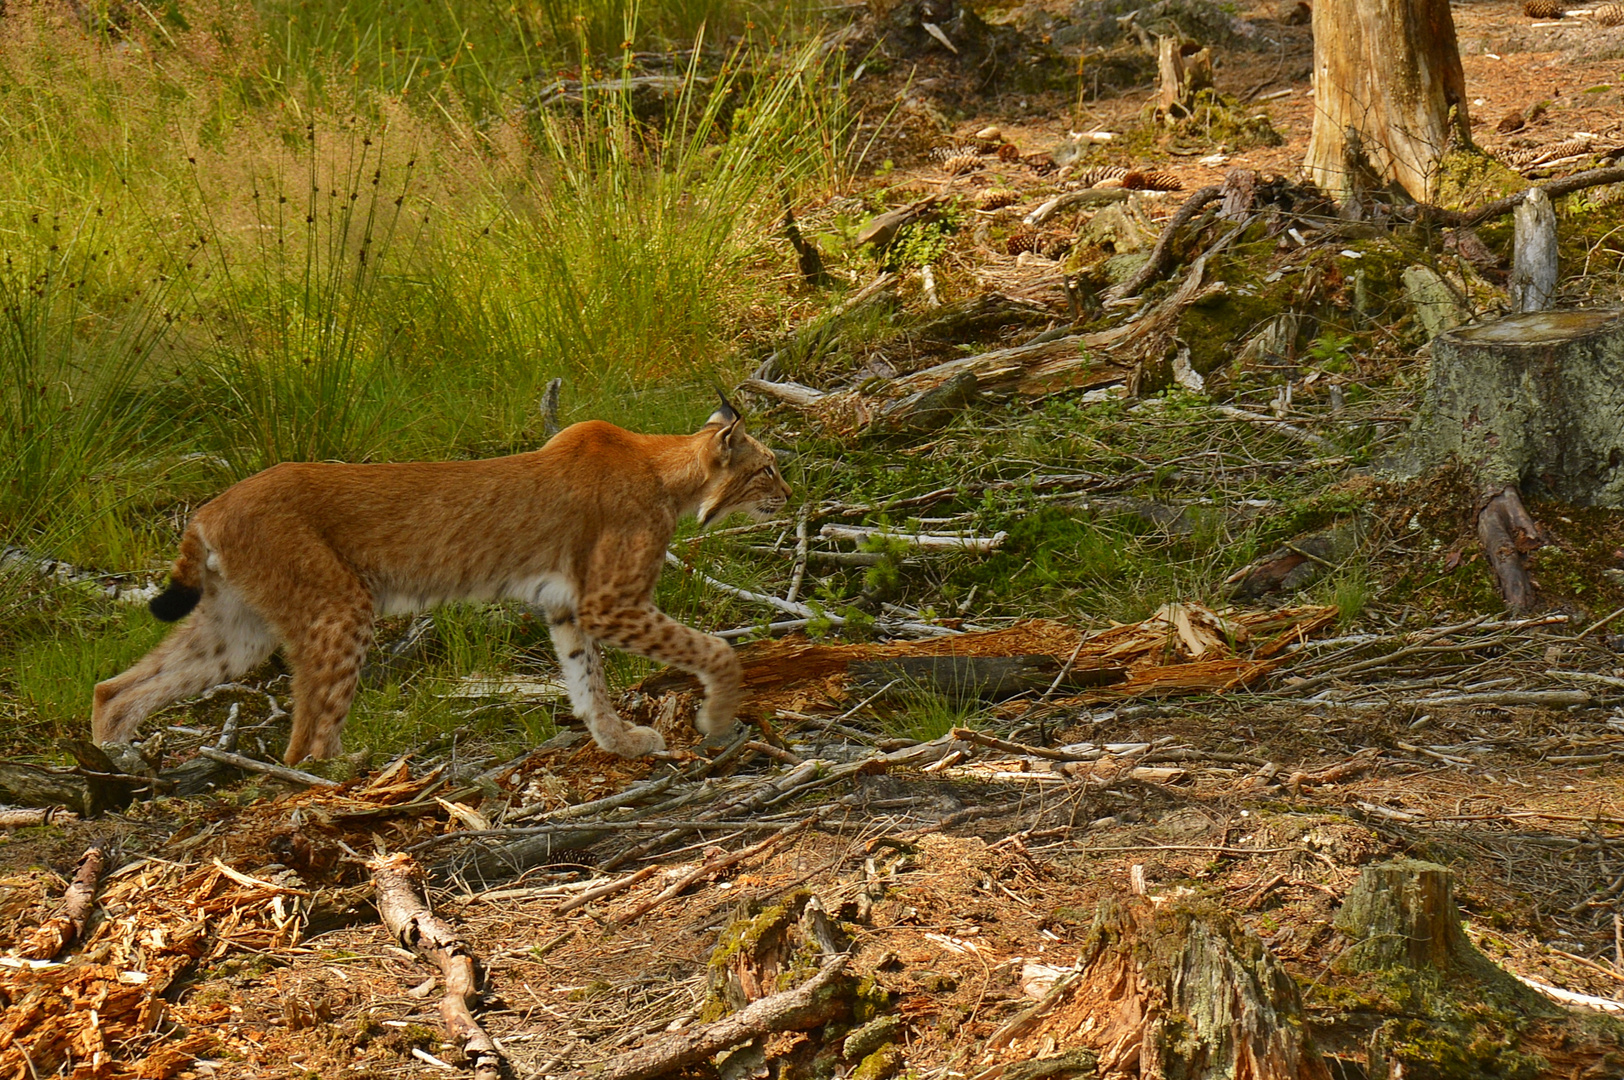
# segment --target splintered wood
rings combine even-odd
[[[1147,619],[1088,634],[1049,620],[1028,620],[1004,629],[916,641],[879,644],[826,644],[795,637],[758,642],[741,649],[746,710],[764,714],[775,709],[804,710],[866,696],[857,684],[861,665],[917,657],[1051,657],[1069,674],[1120,673],[1120,678],[1094,680],[1109,683],[1051,698],[1053,702],[1083,704],[1144,696],[1219,693],[1246,686],[1281,664],[1287,647],[1332,624],[1338,612],[1334,606],[1306,606],[1262,611],[1212,610],[1195,603],[1165,604]],[[690,675],[664,670],[643,681],[637,688],[646,693],[698,689]]]
[[[387,818],[414,817],[424,805],[441,808],[424,794],[442,783],[437,771],[414,779],[404,759],[365,783],[345,791],[321,789],[244,807],[190,839],[177,835],[168,851],[178,859],[138,859],[119,868],[107,848],[89,848],[59,902],[60,913],[29,920],[38,924],[0,927],[13,946],[0,965],[0,1079],[66,1074],[108,1080],[152,1080],[180,1075],[199,1057],[235,1049],[218,1031],[224,1007],[193,997],[174,1004],[174,988],[199,965],[219,961],[234,952],[283,955],[301,943],[317,884],[335,866],[344,828],[358,844]],[[47,913],[53,908],[41,896],[32,906]],[[328,889],[340,900],[354,890]]]

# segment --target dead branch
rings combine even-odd
[[[439,968],[444,975],[446,992],[438,1007],[449,1036],[460,1045],[473,1063],[475,1080],[501,1080],[503,1059],[495,1044],[474,1019],[470,1008],[478,999],[478,967],[471,950],[449,925],[431,914],[422,895],[423,873],[413,857],[404,853],[384,854],[367,863],[373,879],[380,918],[399,942]]]
[[[800,987],[758,999],[735,1014],[709,1025],[666,1034],[646,1046],[627,1051],[609,1060],[594,1076],[594,1080],[649,1080],[694,1065],[724,1050],[774,1032],[810,1030],[841,1016],[849,1007],[840,991],[847,959],[844,954],[826,960],[816,975]]]
[[[819,531],[820,537],[827,540],[863,542],[877,537],[927,551],[954,551],[984,554],[996,551],[1007,540],[1008,534],[1002,530],[989,537],[970,535],[895,532],[885,528],[828,524]]]
[[[1201,209],[1222,196],[1222,187],[1213,185],[1198,190],[1182,203],[1163,230],[1145,263],[1130,279],[1111,289],[1105,294],[1106,299],[1113,300],[1135,295],[1165,273],[1170,266],[1172,249],[1177,234]]]
[[[582,907],[596,900],[615,895],[660,872],[663,868],[657,864],[652,864],[639,870],[583,892],[559,905],[555,910],[555,915],[563,915]]]
[[[63,913],[42,924],[18,950],[18,956],[28,959],[50,960],[81,937],[94,909],[96,892],[106,863],[106,853],[103,848],[93,846],[85,851],[77,865],[74,877],[64,896]]]
[[[337,782],[310,773],[264,762],[241,755],[206,746],[199,748],[198,753],[213,760],[247,771],[257,772],[287,781],[315,787],[334,788],[342,786]]]

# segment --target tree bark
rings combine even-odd
[[[1158,36],[1158,62],[1159,76],[1158,113],[1162,119],[1170,123],[1191,115],[1196,93],[1201,89],[1213,87],[1213,74],[1210,50],[1175,36]]]
[[[1464,77],[1448,0],[1321,0],[1313,6],[1315,118],[1305,167],[1316,184],[1345,203],[1356,203],[1372,179],[1377,187],[1392,181],[1416,200],[1430,200],[1436,195],[1439,164],[1453,137],[1470,143]]]
[[[1523,555],[1538,549],[1542,544],[1538,527],[1524,507],[1517,486],[1508,486],[1492,494],[1479,511],[1477,525],[1479,536],[1503,597],[1511,610],[1518,613],[1530,611],[1535,606],[1535,591],[1524,564]]]

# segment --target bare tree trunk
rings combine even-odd
[[[1313,5],[1315,119],[1305,167],[1316,184],[1345,203],[1357,202],[1360,191],[1373,179],[1378,186],[1394,181],[1413,198],[1430,201],[1436,195],[1439,163],[1454,134],[1462,143],[1470,142],[1464,77],[1448,0],[1323,0]]]

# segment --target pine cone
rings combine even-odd
[[[1012,256],[1017,256],[1025,252],[1035,251],[1043,240],[1038,232],[1030,230],[1026,230],[1009,235],[1005,243],[1005,251]]]
[[[1535,19],[1554,19],[1563,17],[1564,10],[1561,0],[1526,0],[1524,7],[1524,12],[1527,17]]]
[[[1612,27],[1624,25],[1624,4],[1614,3],[1608,3],[1599,6],[1594,10],[1593,17],[1596,25],[1604,27]]]
[[[1098,166],[1084,170],[1071,178],[1082,187],[1093,187],[1107,181],[1119,181],[1129,174],[1125,168],[1114,166]]]
[[[1502,118],[1496,126],[1496,131],[1503,134],[1515,132],[1526,126],[1526,121],[1522,113],[1514,110]]]
[[[1010,189],[1004,188],[991,188],[982,193],[979,200],[979,209],[986,211],[991,211],[1020,202],[1020,197],[1018,193]]]
[[[979,154],[973,152],[966,154],[961,154],[946,158],[939,163],[941,170],[950,176],[955,176],[979,170],[983,167]]]
[[[1158,170],[1139,171],[1129,171],[1121,178],[1123,187],[1130,190],[1165,191],[1179,191],[1184,188],[1178,178],[1169,172]]]
[[[1002,162],[1009,163],[1018,162],[1021,158],[1021,154],[1018,148],[1012,143],[1005,142],[998,146],[997,151],[997,157]]]

